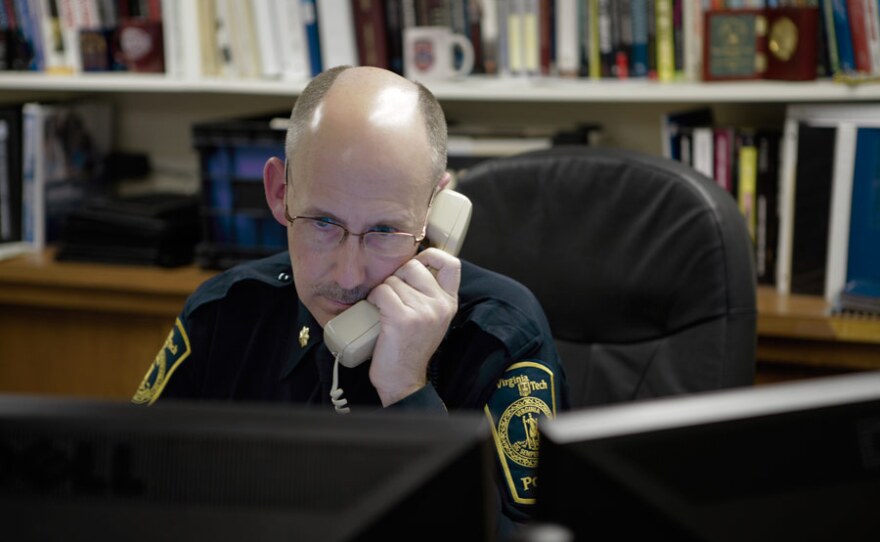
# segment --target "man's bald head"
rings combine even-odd
[[[336,134],[348,134],[355,138],[381,135],[384,130],[393,135],[396,127],[419,126],[418,132],[424,135],[430,159],[428,176],[433,187],[442,177],[446,170],[447,140],[446,121],[441,107],[431,92],[421,84],[407,80],[392,72],[378,68],[341,66],[322,72],[310,82],[298,98],[292,111],[286,142],[286,153],[288,160],[293,160],[303,143],[321,127],[331,123],[337,127]],[[338,130],[342,122],[348,130]]]

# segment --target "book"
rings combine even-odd
[[[832,306],[832,314],[848,313],[870,317],[875,317],[880,316],[880,282],[867,280],[854,280],[848,282],[836,298]]]
[[[633,36],[632,31],[632,6],[630,0],[614,0],[611,7],[611,17],[613,62],[611,68],[611,76],[619,79],[629,79],[630,75]]]
[[[793,191],[788,197],[793,199],[791,222],[790,283],[789,293],[816,295],[824,295],[831,196],[831,182],[833,175],[836,135],[836,127],[812,125],[802,121],[797,130],[797,160]]]
[[[753,134],[747,131],[741,131],[738,135],[737,163],[738,167],[737,202],[744,217],[753,245],[756,239],[757,215],[757,182],[758,150],[755,144]]]
[[[191,63],[185,47],[189,46],[196,48],[192,51],[198,59],[198,39],[194,39],[192,43],[186,41],[185,33],[190,33],[196,36],[197,28],[194,15],[197,4],[193,1],[185,2],[170,0],[162,0],[162,14],[164,62],[166,76],[177,78],[186,78],[190,73],[198,71],[198,63]],[[193,9],[193,15],[189,16],[183,12],[188,9]],[[73,0],[61,0],[69,3]]]
[[[854,168],[856,153],[856,139],[858,128],[852,123],[847,122],[836,126],[835,151],[829,224],[828,251],[826,262],[824,296],[830,303],[843,287],[846,281],[847,262]]]
[[[675,52],[673,32],[673,0],[657,0],[655,5],[656,29],[657,71],[657,77],[659,81],[664,82],[672,81],[675,77]]]
[[[286,80],[303,80],[309,77],[309,55],[305,38],[305,27],[302,20],[302,11],[300,3],[287,0],[271,0],[274,10],[275,17],[273,21],[279,41],[279,59],[281,66],[281,79]]]
[[[215,22],[212,46],[215,48],[217,61],[218,74],[223,77],[236,77],[238,73],[237,62],[240,60],[235,57],[236,50],[233,44],[232,29],[233,10],[235,0],[211,0],[214,7],[213,13]]]
[[[855,202],[863,203],[854,190],[858,178],[855,174],[857,142],[864,132],[867,141],[873,129],[880,129],[880,108],[870,105],[817,105],[791,106],[787,107],[782,157],[782,173],[780,177],[780,221],[777,269],[777,290],[784,294],[798,290],[793,286],[795,237],[797,233],[795,195],[803,190],[795,184],[799,169],[809,170],[812,166],[815,175],[822,177],[823,169],[815,165],[802,167],[801,161],[830,161],[824,184],[828,184],[828,193],[823,195],[823,190],[805,191],[815,198],[825,197],[826,215],[814,215],[814,228],[825,228],[812,234],[822,238],[821,244],[825,254],[820,273],[815,274],[823,281],[821,286],[812,290],[817,295],[824,295],[826,299],[831,300],[845,284],[848,271],[848,257],[854,253],[849,247]],[[832,133],[830,145],[826,144],[824,150],[815,149],[805,158],[800,152],[799,134],[803,125],[813,129],[824,129]],[[869,154],[860,158],[865,161]]]
[[[847,283],[854,281],[869,281],[880,285],[880,208],[880,127],[863,127],[858,130],[852,189],[852,200],[847,263]]]
[[[694,108],[666,114],[662,117],[661,132],[661,141],[663,156],[669,158],[680,160],[680,155],[678,150],[680,146],[678,142],[680,134],[683,128],[705,127],[712,126],[714,121],[712,109],[705,107]]]
[[[597,21],[596,27],[598,40],[598,73],[600,78],[609,78],[613,76],[612,71],[615,64],[614,37],[614,26],[612,23],[612,4],[611,0],[598,0],[598,6],[596,11]]]
[[[386,23],[385,4],[379,0],[351,0],[358,57],[358,64],[365,66],[373,66],[390,69]]]
[[[683,70],[685,80],[696,81],[700,79],[702,74],[704,21],[702,0],[683,0],[682,5],[683,55]]]
[[[21,163],[22,153],[22,106],[18,104],[8,104],[0,106],[0,242],[5,243],[22,241],[21,227],[22,179]]]
[[[30,71],[43,71],[45,67],[44,42],[42,35],[43,31],[38,10],[41,4],[28,0],[13,0],[13,6],[16,15],[17,27],[23,42],[27,47],[29,54],[27,58],[27,65],[23,68]]]
[[[538,15],[537,19],[538,31],[538,46],[540,74],[546,76],[556,73],[555,66],[555,23],[552,3],[551,0],[536,0],[538,7]]]
[[[322,69],[326,70],[333,67],[344,65],[354,65],[358,64],[352,8],[350,0],[317,0],[317,21],[319,28],[319,37]]]
[[[863,0],[865,8],[865,15],[864,22],[868,45],[870,64],[870,73],[875,74],[880,74],[880,6],[876,0]]]
[[[246,79],[259,77],[261,75],[268,75],[263,72],[262,49],[257,36],[258,32],[255,23],[254,2],[247,2],[235,1],[229,3],[231,19],[231,34],[235,66],[238,77]],[[261,28],[259,34],[268,35],[266,29]],[[277,70],[274,66],[271,70]]]
[[[73,73],[73,66],[70,62],[70,57],[67,49],[69,45],[69,39],[65,39],[64,26],[62,22],[59,6],[59,0],[39,0],[39,3],[31,3],[36,7],[35,14],[39,19],[41,27],[40,35],[43,41],[44,59],[44,72],[53,74],[69,75]]]
[[[577,77],[579,73],[580,57],[580,51],[578,7],[576,0],[556,0],[556,20],[555,24],[556,30],[556,65],[558,74],[562,77]]]
[[[110,151],[113,139],[112,108],[106,102],[86,102],[47,104],[32,102],[23,105],[22,222],[22,238],[36,251],[59,238],[65,217],[102,186],[105,160]]]
[[[829,75],[834,75],[840,71],[840,67],[837,40],[835,30],[834,7],[831,0],[821,0],[821,9],[820,11],[825,38],[823,42],[826,46],[828,63]]]
[[[214,77],[221,75],[221,48],[217,45],[218,29],[216,22],[217,16],[217,6],[214,0],[195,0],[195,21],[197,25],[195,31],[183,32],[186,40],[185,49],[194,55],[198,53],[198,63],[199,69],[196,76]],[[191,8],[182,12],[187,18],[183,24],[188,24],[193,13]],[[223,40],[227,39],[224,33]]]
[[[255,36],[259,52],[258,56],[260,65],[260,76],[267,79],[280,79],[283,70],[281,57],[284,46],[284,42],[281,33],[288,31],[277,23],[280,18],[280,12],[274,0],[251,0],[250,6],[252,11]]]
[[[775,285],[776,256],[778,248],[779,212],[779,181],[781,158],[780,153],[781,131],[763,129],[756,132],[755,141],[758,153],[757,174],[757,219],[755,247],[756,253],[755,259],[757,279],[760,284]]]
[[[309,62],[310,76],[315,77],[323,71],[320,33],[317,18],[317,9],[315,0],[299,0],[301,8],[301,17],[304,28],[304,35]]]
[[[714,178],[714,134],[712,126],[702,126],[693,128],[692,135],[693,153],[692,160],[694,169],[711,179]]]
[[[713,170],[713,177],[719,186],[732,195],[735,193],[735,178],[737,169],[736,167],[735,152],[736,128],[729,126],[714,127],[713,134],[713,153],[714,157]]]
[[[869,43],[869,37],[866,26],[867,11],[866,0],[846,0],[847,19],[849,23],[850,34],[855,70],[864,73],[871,73],[871,63]],[[874,2],[877,0],[870,0]]]
[[[403,74],[403,34],[404,22],[403,13],[404,3],[408,3],[411,0],[388,0],[385,3],[385,19],[387,41],[388,59],[389,69],[394,72],[401,75]],[[489,51],[489,39],[485,37],[485,25],[481,29],[484,41],[483,47],[486,52],[485,62],[490,62]],[[494,54],[495,49],[493,48],[490,54]],[[494,62],[494,57],[492,57],[492,62]]]
[[[856,62],[847,6],[847,0],[828,0],[831,5],[832,22],[834,31],[838,64],[838,69],[843,72],[847,73],[857,71]]]
[[[588,75],[592,79],[598,79],[602,77],[602,62],[601,38],[599,28],[600,21],[599,12],[599,0],[589,0],[584,13],[584,40],[586,52],[585,60],[586,68],[584,75]]]
[[[649,42],[647,8],[648,0],[631,0],[631,10],[632,40],[630,64],[630,77],[647,77],[649,73]]]

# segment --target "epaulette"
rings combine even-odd
[[[185,314],[189,314],[200,306],[213,301],[224,298],[235,284],[245,281],[257,281],[273,287],[281,287],[288,286],[292,279],[292,272],[288,252],[283,252],[262,259],[256,260],[239,265],[221,273],[203,283],[187,300],[184,310]]]

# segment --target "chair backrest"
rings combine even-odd
[[[557,147],[481,163],[463,174],[456,188],[474,202],[472,223],[462,251],[464,259],[512,277],[531,288],[545,309],[568,379],[574,407],[587,406],[748,385],[754,381],[756,337],[756,283],[750,236],[734,199],[713,181],[678,162],[620,149],[577,147]]]

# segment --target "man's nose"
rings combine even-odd
[[[345,289],[353,289],[362,285],[366,279],[366,272],[367,256],[361,242],[361,237],[353,235],[348,235],[346,239],[337,247],[334,254],[337,260],[337,264],[335,268],[335,282],[341,287]]]

